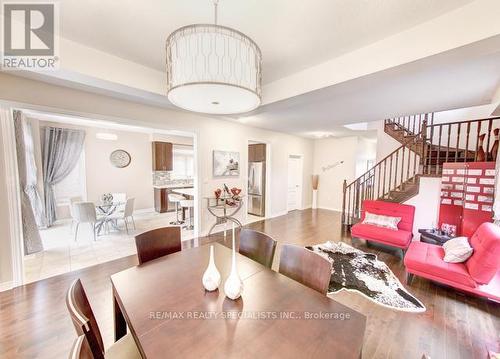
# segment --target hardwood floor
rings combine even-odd
[[[469,296],[416,277],[409,290],[427,306],[427,312],[419,314],[402,313],[381,307],[355,293],[343,292],[333,295],[332,298],[366,315],[368,320],[363,351],[363,358],[421,358],[424,352],[432,358],[486,358],[488,350],[500,351],[500,304]],[[77,277],[81,278],[98,321],[106,348],[113,342],[113,313],[110,275],[137,264],[136,256],[131,256],[26,285],[0,294],[0,358],[66,358],[76,335],[64,302],[64,297],[69,284]],[[278,241],[273,270],[278,268],[281,245],[287,243],[306,245],[321,243],[329,240],[351,242],[350,236],[341,232],[339,213],[325,210],[305,210],[293,212],[285,216],[253,223],[247,226],[268,233]],[[401,259],[397,256],[372,247],[368,248],[364,242],[354,241],[353,246],[374,253],[389,266],[404,284],[404,267]],[[223,239],[216,236],[209,238],[201,238],[200,243]],[[183,248],[192,246],[194,242],[183,242]]]

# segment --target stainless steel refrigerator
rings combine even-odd
[[[265,216],[265,162],[249,162],[248,175],[248,213],[251,214],[262,217]]]

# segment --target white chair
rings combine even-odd
[[[123,212],[116,212],[114,213],[110,216],[107,218],[114,220],[120,220],[120,219],[124,220],[125,225],[127,234],[129,233],[128,225],[128,221],[129,217],[132,221],[132,223],[135,231],[136,227],[135,222],[133,215],[135,198],[128,198],[126,201],[125,208]]]
[[[76,223],[75,234],[75,241],[77,240],[77,236],[80,223],[89,223],[91,226],[93,232],[94,242],[96,239],[97,226],[100,224],[101,220],[97,217],[95,205],[93,202],[78,202],[74,204],[75,219]]]
[[[180,203],[180,207],[181,205],[183,212],[186,208],[188,211],[188,216],[189,224],[183,227],[183,229],[189,230],[193,230],[194,228],[192,221],[193,213],[192,213],[194,206],[194,200],[181,200]]]
[[[127,194],[125,193],[121,193],[112,193],[113,198],[113,202],[119,202],[124,204],[117,206],[116,211],[122,211],[122,213],[125,209],[125,203],[127,200]]]
[[[186,199],[183,195],[172,193],[168,193],[168,198],[169,202],[171,202],[175,203],[176,221],[169,222],[171,223],[169,224],[176,225],[180,225],[184,223],[184,221],[179,220],[179,203],[184,200],[186,200]]]
[[[75,203],[81,202],[83,201],[82,197],[78,196],[74,196],[76,197],[70,197],[69,200],[69,210],[71,218],[70,230],[72,233],[73,229],[73,225],[77,222],[76,217],[75,211],[74,207]]]

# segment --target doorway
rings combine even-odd
[[[131,123],[117,123],[110,121],[29,109],[18,109],[33,132],[30,142],[37,170],[35,178],[38,184],[44,182],[45,174],[41,172],[44,152],[40,149],[47,137],[42,135],[53,129],[85,133],[81,153],[72,169],[59,182],[53,184],[55,215],[51,225],[31,226],[40,238],[41,248],[29,251],[24,249],[26,235],[19,229],[12,238],[16,265],[12,267],[17,279],[13,282],[14,286],[35,281],[126,256],[136,254],[134,235],[147,230],[168,225],[176,219],[176,213],[156,213],[154,209],[154,188],[161,186],[189,188],[194,198],[194,210],[188,211],[186,223],[192,225],[194,229],[184,226],[181,232],[182,240],[192,240],[197,237],[199,220],[198,197],[196,135],[189,132],[173,131],[148,127]],[[165,178],[151,177],[151,141],[173,142],[173,168]],[[92,204],[92,212],[88,205],[84,208],[95,214],[96,222],[85,221],[71,210],[81,204]],[[111,155],[117,148],[126,151],[130,157],[126,166],[117,166]],[[14,135],[14,123],[11,116],[5,126],[9,128],[9,146],[16,152],[16,139]],[[9,211],[19,216],[19,223],[28,212],[22,212],[19,199],[12,201]],[[5,159],[10,164],[8,174],[16,178],[18,158],[14,154]],[[9,189],[18,194],[21,184],[18,180]],[[177,150],[177,143],[182,143],[182,151]],[[104,200],[110,193],[113,200]],[[5,142],[7,134],[2,134]],[[23,145],[27,143],[23,137]]]
[[[303,208],[302,207],[302,183],[303,161],[303,157],[300,155],[289,155],[288,160],[288,184],[287,188],[288,192],[287,199],[287,211],[291,211]]]
[[[247,211],[249,216],[259,217],[260,218],[265,217],[266,209],[266,196],[267,174],[267,145],[264,143],[249,141],[248,148],[248,206]]]

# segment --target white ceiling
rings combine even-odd
[[[319,63],[369,44],[417,25],[471,2],[471,0],[254,0],[219,0],[219,23],[242,31],[258,43],[263,53],[264,68],[263,81],[268,83]],[[211,23],[213,19],[212,0],[112,0],[62,0],[60,4],[62,36],[90,47],[98,49],[152,68],[164,70],[165,54],[164,45],[167,36],[178,27],[192,23]]]
[[[326,132],[338,136],[354,133],[342,126],[345,124],[378,120],[405,115],[441,111],[490,103],[494,94],[500,83],[500,35],[477,43],[357,79],[263,106],[252,113],[241,116],[235,116],[231,119],[253,126],[310,137]]]

